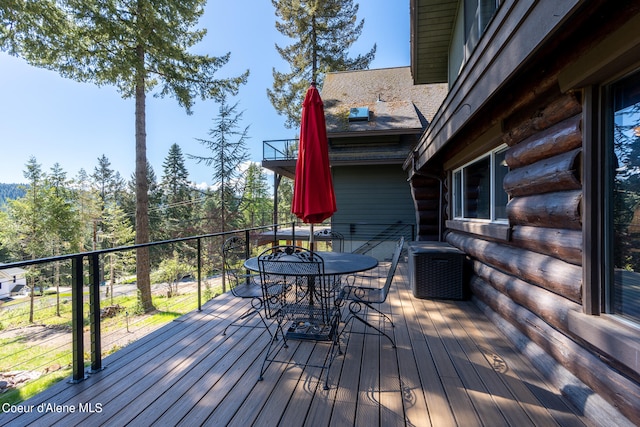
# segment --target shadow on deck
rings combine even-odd
[[[221,335],[222,330],[238,313],[246,309],[246,302],[226,294],[207,303],[201,312],[192,312],[104,359],[105,370],[90,375],[80,384],[59,383],[19,406],[32,412],[22,414],[0,413],[0,425],[30,425],[161,425],[313,426],[346,425],[383,426],[405,425],[410,426],[576,426],[589,424],[514,348],[472,302],[423,300],[414,298],[408,285],[407,264],[401,263],[384,310],[394,316],[397,353],[388,341],[377,336],[361,334],[363,325],[355,321],[350,332],[342,336],[344,354],[335,360],[329,373],[330,390],[323,390],[324,373],[318,368],[273,364],[266,370],[264,381],[257,381],[269,336],[264,328],[231,328],[226,336]],[[325,343],[290,341],[289,356],[298,362],[321,361],[330,347]]]

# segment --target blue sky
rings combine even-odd
[[[47,172],[57,161],[71,179],[83,167],[90,175],[97,164],[97,158],[104,154],[110,160],[112,168],[128,180],[135,168],[134,113],[134,99],[122,99],[115,88],[63,79],[54,72],[31,67],[21,60],[0,52],[0,146],[3,160],[0,164],[0,183],[24,182],[23,169],[32,154]],[[296,138],[296,130],[284,128],[284,118],[278,115],[267,98],[266,91],[273,83],[272,68],[288,72],[288,65],[283,62],[275,50],[275,43],[285,46],[290,42],[276,31],[274,10],[270,0],[209,0],[204,15],[197,27],[209,30],[205,39],[196,49],[216,57],[231,51],[231,60],[218,72],[217,77],[235,76],[249,69],[249,79],[234,100],[243,114],[243,127],[249,126],[248,148],[252,160],[258,162],[262,159],[262,140]],[[171,98],[154,98],[150,95],[147,99],[147,156],[159,180],[162,174],[162,164],[172,143],[177,143],[185,154],[206,155],[210,154],[195,138],[207,139],[219,106],[212,101],[197,101],[190,116]],[[410,65],[409,0],[361,0],[358,18],[365,18],[365,25],[361,37],[351,50],[352,55],[365,53],[377,42],[377,55],[370,68],[384,68]],[[199,183],[211,183],[211,169],[186,159],[190,180]]]

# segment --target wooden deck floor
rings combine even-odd
[[[590,425],[514,349],[472,302],[422,300],[413,298],[408,285],[406,264],[401,262],[385,308],[394,317],[397,352],[380,336],[359,334],[363,326],[357,322],[342,338],[346,353],[336,359],[329,373],[331,388],[326,392],[322,385],[321,369],[289,365],[271,364],[263,381],[256,381],[269,336],[264,328],[231,328],[225,337],[220,333],[230,320],[247,306],[226,294],[208,303],[201,312],[193,312],[106,358],[104,370],[75,385],[62,382],[22,404],[22,408],[33,411],[25,414],[0,414],[0,425],[92,425],[135,425],[288,426],[430,426],[571,426]],[[293,360],[321,362],[329,347],[326,343],[290,341],[289,351]]]

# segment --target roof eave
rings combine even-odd
[[[419,135],[423,132],[424,128],[405,128],[403,129],[386,129],[380,130],[358,131],[334,132],[327,132],[327,136],[330,140],[332,138],[371,137],[379,136],[400,135]]]
[[[411,0],[411,70],[415,84],[446,83],[448,79],[448,53],[453,31],[459,0]]]

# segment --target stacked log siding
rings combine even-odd
[[[450,92],[406,163],[415,197],[426,192],[416,175],[446,176],[443,214],[444,240],[467,254],[466,282],[473,300],[550,381],[597,425],[640,425],[640,343],[637,323],[619,312],[612,291],[617,286],[612,257],[619,242],[614,240],[611,196],[612,182],[615,110],[621,108],[619,86],[636,78],[640,68],[640,0],[623,0],[613,8],[607,0],[526,2],[502,0],[471,54],[449,80]],[[434,34],[448,39],[451,57],[467,48],[465,20],[454,21],[454,31]],[[481,189],[483,214],[480,220],[466,209],[475,203],[471,180],[464,174],[473,167],[485,177]],[[623,91],[626,106],[637,103],[637,80]],[[495,188],[500,183],[508,196],[506,209],[497,205],[505,196]],[[434,214],[418,213],[418,221],[432,221]],[[462,209],[452,210],[447,201],[460,202]],[[625,301],[635,309],[638,302],[629,298]],[[631,285],[623,284],[623,292],[633,292]],[[469,2],[457,1],[462,11]],[[434,209],[418,203],[416,209]],[[428,23],[416,21],[418,30]],[[426,240],[427,234],[418,234],[418,239]],[[420,6],[431,2],[416,0]],[[510,171],[504,175],[505,162]]]
[[[560,97],[518,121],[508,118],[502,122],[511,126],[505,129],[502,141],[509,145],[505,158],[510,170],[502,184],[510,199],[507,208],[510,230],[508,241],[479,234],[471,234],[448,229],[445,240],[466,253],[471,261],[470,290],[481,306],[508,321],[521,334],[553,357],[558,366],[539,366],[551,379],[559,365],[566,369],[584,384],[579,388],[557,385],[577,400],[594,390],[633,422],[640,423],[640,387],[637,381],[620,373],[610,361],[609,356],[583,345],[579,337],[573,336],[568,325],[569,312],[582,313],[582,257],[583,249],[582,226],[582,143],[580,102],[573,94]]]
[[[420,240],[429,240],[434,241],[439,239],[439,227],[440,215],[439,210],[441,205],[440,198],[440,185],[438,180],[434,178],[416,175],[411,178],[411,189],[415,207],[416,214],[417,234]]]

